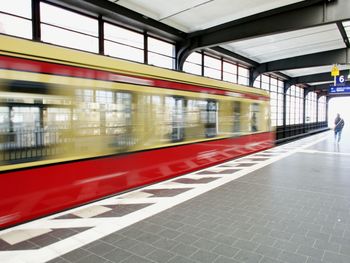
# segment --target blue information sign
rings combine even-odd
[[[329,93],[334,94],[339,94],[350,93],[350,86],[330,86],[329,91]]]
[[[345,79],[344,75],[339,75],[341,76],[337,76],[335,77],[336,81],[336,85],[338,86],[342,86],[345,85],[346,81],[346,77]]]

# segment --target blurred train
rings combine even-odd
[[[6,227],[76,206],[133,188],[170,178],[235,158],[243,155],[273,147],[274,133],[270,128],[269,99],[268,94],[261,90],[146,65],[6,36],[0,36],[0,186],[0,227]]]

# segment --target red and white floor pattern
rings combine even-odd
[[[247,156],[202,170],[116,196],[105,199],[67,211],[1,231],[0,232],[0,262],[7,263],[38,263],[48,261],[85,245],[142,220],[229,182],[286,157],[296,152],[301,151],[327,138],[329,133],[317,135]]]

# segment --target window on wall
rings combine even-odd
[[[204,55],[204,76],[213,78],[217,79],[221,79],[221,60],[216,58],[211,57],[206,55]]]
[[[286,124],[288,125],[301,124],[303,123],[303,99],[304,93],[303,89],[293,85],[288,90],[286,100],[287,105],[286,110]]]
[[[226,81],[234,83],[236,83],[238,82],[237,75],[237,70],[238,72],[237,65],[235,64],[224,61],[223,64],[223,80]]]
[[[238,68],[238,84],[247,85],[249,85],[249,70],[247,68],[240,66]]]
[[[321,122],[326,121],[326,98],[325,96],[321,96],[318,100],[318,122]]]
[[[143,34],[132,31],[118,26],[107,23],[104,23],[104,49],[105,55],[107,55],[115,57],[134,61],[144,63],[144,39]]]
[[[31,18],[32,20],[31,5],[31,0],[16,0],[6,1],[2,0],[4,1],[0,1],[0,33],[11,35],[19,37],[28,38],[28,39],[32,38],[32,23]]]
[[[317,104],[317,94],[313,92],[309,92],[306,97],[306,107],[305,122],[307,123],[311,123],[316,122],[317,110],[316,112]]]
[[[92,52],[98,52],[98,24],[97,20],[68,10],[44,3],[40,3],[41,13],[40,12],[41,20],[41,41],[82,50]]]
[[[194,52],[189,55],[184,64],[183,69],[186,72],[198,75],[201,75],[202,73],[201,65],[202,63],[202,54],[197,52]]]
[[[304,120],[304,102],[304,89],[299,87],[296,87],[296,124],[302,124]]]
[[[259,75],[255,80],[253,84],[253,87],[260,88],[261,88],[261,75]]]
[[[166,68],[173,69],[175,68],[175,46],[172,44],[152,37],[148,37],[148,64]]]

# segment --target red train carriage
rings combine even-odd
[[[0,55],[0,162],[1,181],[0,227],[6,227],[86,203],[90,201],[143,185],[152,183],[190,172],[250,153],[268,148],[273,145],[274,135],[270,128],[269,111],[269,96],[263,91],[220,81],[87,53],[0,35],[1,46]]]

